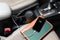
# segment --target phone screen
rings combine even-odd
[[[42,28],[45,22],[45,19],[39,17],[37,21],[33,27],[33,31],[34,30],[38,32],[40,32],[40,31]]]

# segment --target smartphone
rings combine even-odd
[[[36,32],[40,32],[40,31],[42,28],[45,22],[45,19],[41,18],[38,18],[38,19],[34,26],[33,25],[33,30],[38,31]]]

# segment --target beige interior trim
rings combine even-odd
[[[11,10],[15,10],[26,6],[30,4],[31,4],[37,0],[0,0],[0,2],[5,2],[13,9]]]

